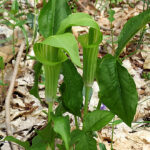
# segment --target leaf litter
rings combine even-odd
[[[116,125],[114,129],[114,135],[113,144],[114,150],[150,150],[150,128],[148,123],[138,123],[136,122],[150,121],[150,81],[140,77],[144,69],[145,70],[150,69],[149,45],[143,44],[143,51],[140,52],[141,56],[137,55],[134,55],[130,58],[124,60],[123,64],[128,70],[133,77],[139,94],[139,104],[137,110],[132,128],[130,128],[123,123]],[[33,85],[34,80],[33,73],[33,60],[32,62],[28,60],[24,64],[22,59],[23,67],[20,66],[20,72],[17,78],[15,88],[13,94],[11,106],[11,122],[13,130],[15,137],[22,140],[26,140],[35,135],[35,131],[33,131],[37,128],[45,125],[47,121],[47,115],[43,112],[48,110],[46,106],[41,104],[40,101],[33,96],[29,94],[29,90]],[[114,7],[115,13],[115,21],[113,22],[114,30],[114,35],[118,36],[123,26],[128,19],[142,12],[143,9],[141,0],[134,8],[124,5],[123,10],[122,8]],[[104,9],[99,16],[96,13],[92,13],[99,24],[104,35],[110,35],[110,25],[107,14]],[[110,149],[110,145],[111,139],[112,129],[110,124],[98,133],[97,141],[101,143],[102,142],[105,144],[107,149]],[[98,101],[98,87],[95,81],[93,88],[92,100],[88,109],[93,110],[95,105],[97,105]],[[5,113],[2,105],[2,109],[0,113],[0,135],[4,136],[6,135],[5,124]],[[13,56],[8,59],[9,53],[5,52],[0,49],[0,55],[6,57],[5,62],[8,62],[7,66],[11,66],[9,70],[10,70],[10,75],[6,76],[6,80],[8,80],[8,86],[11,79],[11,73],[13,70],[13,66],[9,63]],[[82,27],[75,27],[73,30],[77,38],[80,32],[87,32],[87,29]],[[44,100],[44,90],[43,85],[40,91],[40,97]],[[1,148],[1,150],[10,150],[7,142]],[[97,3],[96,8],[92,11],[94,12],[98,9],[101,9],[99,3]],[[8,45],[7,50],[11,50],[11,45]],[[88,9],[93,7],[84,6]],[[8,36],[8,32],[5,32],[6,36]],[[141,64],[138,67],[137,62]],[[74,127],[72,123],[72,130]],[[80,54],[82,56],[82,50]],[[107,5],[105,8],[108,9]],[[9,29],[4,29],[7,31]],[[107,43],[109,41],[104,41]],[[100,54],[100,56],[104,54]]]

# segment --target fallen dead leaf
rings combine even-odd
[[[144,66],[144,69],[150,69],[150,55],[148,55],[145,60],[144,64],[143,68]]]

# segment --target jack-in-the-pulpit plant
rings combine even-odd
[[[37,132],[37,136],[35,136],[30,145],[28,141],[24,142],[18,140],[13,137],[6,137],[5,140],[15,142],[22,146],[27,150],[55,150],[56,148],[60,150],[97,150],[98,143],[95,139],[94,132],[100,130],[111,121],[114,117],[116,115],[130,127],[136,111],[138,97],[134,81],[126,68],[123,67],[119,56],[123,49],[129,41],[145,24],[149,22],[150,14],[150,10],[145,11],[137,16],[130,19],[125,25],[119,36],[118,47],[115,53],[115,56],[108,54],[101,59],[97,57],[99,49],[99,45],[102,40],[102,34],[97,23],[88,14],[80,13],[70,14],[69,8],[67,4],[67,0],[51,0],[46,4],[45,4],[40,13],[39,20],[39,26],[40,32],[45,39],[41,42],[35,43],[34,48],[36,59],[40,64],[40,69],[43,64],[45,79],[45,100],[49,105],[47,126],[43,129]],[[99,101],[103,103],[109,110],[102,110],[95,108],[94,112],[88,109],[88,105],[91,98],[90,93],[93,83],[95,78],[100,88],[99,97]],[[71,26],[87,26],[89,30],[88,34],[80,35],[77,40],[76,40],[71,31]],[[60,73],[64,75],[64,80],[59,89],[61,96],[57,98],[58,106],[54,111],[53,109],[53,104],[56,100],[56,96],[58,87],[58,81]],[[83,49],[83,77],[79,74],[77,69],[78,67],[82,68],[79,55],[78,46],[78,42],[80,43]],[[70,117],[64,113],[70,112],[74,118],[76,128],[71,132]],[[104,144],[99,143],[100,150],[105,150]],[[34,89],[37,93],[37,84],[36,82]],[[58,143],[56,139],[60,139],[63,141]],[[83,89],[85,89],[85,96],[83,93]],[[33,94],[38,97],[38,94]],[[82,127],[80,121],[82,122],[83,126]],[[39,78],[39,73],[37,75]]]
[[[66,54],[68,54],[69,55],[71,59],[76,65],[81,66],[79,58],[78,46],[74,36],[70,33],[64,33],[66,34],[54,35],[49,37],[42,42],[40,43],[36,43],[34,46],[34,50],[37,60],[41,62],[43,64],[45,72],[45,93],[46,101],[48,102],[50,111],[49,113],[52,112],[52,106],[56,97],[57,89],[57,85],[61,67],[61,63],[65,61],[66,61],[67,57]],[[71,41],[70,45],[69,43],[68,45],[68,41]],[[61,39],[62,41],[59,40]]]
[[[90,28],[89,33],[84,35],[81,35],[78,39],[81,44],[83,48],[83,78],[85,89],[85,99],[84,114],[88,113],[87,112],[89,100],[90,94],[90,90],[93,84],[93,83],[95,76],[96,69],[97,63],[98,54],[99,50],[99,45],[102,40],[102,35],[99,31],[92,28]]]

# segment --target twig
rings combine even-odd
[[[10,101],[14,87],[15,81],[18,71],[18,69],[21,58],[25,45],[25,44],[23,41],[22,43],[19,50],[16,61],[13,74],[12,77],[12,78],[8,91],[7,96],[5,102],[5,118],[6,128],[7,134],[8,136],[12,136],[13,134],[11,128],[10,121],[11,123],[10,116]],[[12,150],[16,150],[16,148],[14,148],[14,145],[10,144]]]
[[[87,9],[81,2],[74,0],[72,1],[78,6],[87,11],[88,13],[93,15],[93,12]]]

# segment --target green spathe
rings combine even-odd
[[[65,31],[73,26],[88,26],[95,29],[95,30],[99,31],[100,34],[100,29],[98,25],[93,19],[90,15],[83,13],[75,13],[70,15],[62,21],[59,28],[57,32],[57,34],[61,34],[65,32]]]
[[[66,61],[67,57],[65,54],[67,53],[70,57],[71,59],[76,65],[81,66],[78,49],[77,41],[76,41],[74,36],[70,33],[64,33],[66,34],[57,35],[48,37],[47,39],[40,43],[36,43],[34,46],[34,52],[38,61],[39,61],[44,65],[45,73],[46,84],[45,85],[46,90],[45,91],[46,100],[49,102],[54,100],[56,96],[58,79],[59,78],[60,68],[62,62]]]
[[[64,62],[67,58],[65,54],[66,52],[69,55],[73,63],[77,65],[77,66],[81,66],[80,60],[79,56],[78,47],[77,41],[76,41],[74,36],[70,33],[66,33],[64,34],[51,36],[47,38],[47,39],[40,43],[36,43],[34,46],[34,51],[37,59],[42,63],[46,65],[55,65]],[[58,58],[57,59],[57,61],[55,57],[55,60],[48,59],[51,57],[51,59],[54,55]],[[52,47],[59,48],[59,50],[53,49],[48,47]],[[48,51],[52,51],[50,52],[55,54],[49,55],[47,55],[47,53],[51,53]]]
[[[89,87],[93,87],[92,86],[94,80],[95,74],[97,63],[97,59],[98,55],[99,45],[102,40],[102,34],[98,31],[92,28],[91,27],[89,33],[81,36],[80,35],[78,39],[81,44],[83,48],[83,78],[85,86]]]

